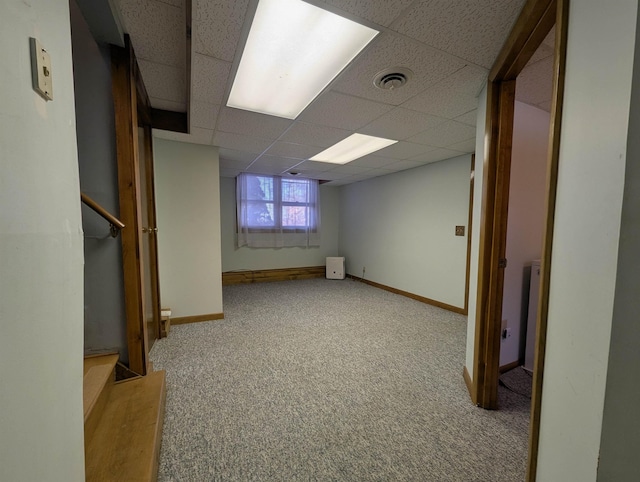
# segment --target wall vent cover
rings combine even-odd
[[[376,87],[385,90],[395,90],[404,86],[410,80],[413,75],[412,71],[406,68],[400,67],[396,67],[390,68],[377,73],[374,78],[373,82]]]

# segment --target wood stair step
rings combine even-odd
[[[103,355],[86,357],[85,356],[84,363],[83,394],[84,418],[85,450],[88,441],[93,435],[95,428],[101,417],[112,386],[115,381],[115,366],[119,357],[117,353]]]
[[[101,417],[90,440],[85,442],[85,469],[87,481],[155,481],[157,474],[166,394],[165,371],[150,372],[147,376],[116,382],[112,387]]]

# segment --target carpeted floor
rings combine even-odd
[[[172,327],[170,336],[155,343],[151,355],[155,369],[166,369],[168,389],[159,481],[463,481],[524,481],[530,400],[500,387],[500,411],[486,411],[472,406],[462,377],[467,318],[353,281],[316,279],[310,280],[223,287],[225,320]]]
[[[520,366],[502,374],[499,379],[499,383],[505,388],[530,400],[532,396],[533,374],[523,368],[525,367]]]

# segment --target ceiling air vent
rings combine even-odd
[[[412,71],[408,69],[400,67],[396,67],[394,68],[386,69],[378,73],[374,78],[373,82],[376,87],[385,90],[395,90],[402,87],[410,80],[413,75]]]

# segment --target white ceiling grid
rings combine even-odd
[[[192,0],[192,63],[191,68],[190,135],[154,130],[154,135],[165,138],[220,146],[220,175],[232,177],[243,171],[271,174],[284,174],[294,170],[307,177],[327,180],[336,185],[350,183],[474,152],[477,96],[485,83],[489,70],[526,0],[305,0],[382,32],[294,121],[226,107],[226,102],[257,0]],[[141,65],[141,69],[153,107],[186,112],[184,0],[120,0],[120,9]],[[396,144],[345,165],[337,165],[305,160],[355,132],[398,140]],[[551,34],[523,72],[523,87],[518,86],[518,97],[543,108],[550,98],[549,87],[538,89],[537,84],[547,72],[552,59],[553,38]],[[405,87],[387,92],[373,86],[376,73],[391,67],[408,67],[414,74]]]

